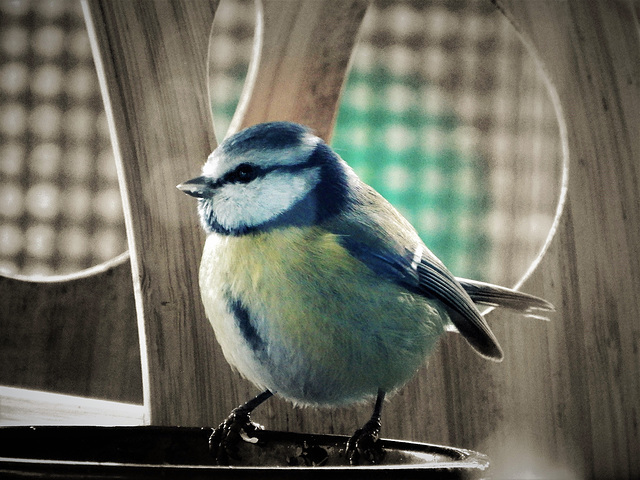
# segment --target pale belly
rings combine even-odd
[[[368,268],[355,259],[336,241],[336,237],[316,228],[284,230],[256,236],[225,237],[212,234],[207,238],[200,271],[200,284],[204,306],[227,361],[244,376],[261,388],[271,390],[298,404],[319,405],[340,405],[355,402],[376,394],[379,388],[391,392],[404,384],[422,364],[443,332],[447,317],[424,298],[411,294],[395,284],[376,277]]]

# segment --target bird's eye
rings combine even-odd
[[[258,173],[257,168],[252,165],[247,163],[244,163],[237,166],[229,175],[228,181],[235,183],[247,183],[255,179]]]

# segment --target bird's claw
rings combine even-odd
[[[257,432],[263,429],[262,426],[250,421],[250,411],[246,411],[240,407],[233,410],[227,419],[218,426],[212,433],[209,439],[209,448],[211,455],[215,458],[218,465],[228,465],[231,459],[236,460],[241,460],[238,451],[238,446],[242,440],[249,443],[258,443]]]
[[[357,465],[362,463],[375,464],[379,464],[383,459],[385,453],[379,440],[381,425],[380,421],[376,419],[372,419],[364,425],[364,427],[356,431],[352,437],[348,441],[346,447],[346,455],[351,465]]]

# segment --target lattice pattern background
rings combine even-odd
[[[458,275],[512,283],[526,270],[548,233],[559,194],[561,157],[557,119],[539,70],[508,23],[489,1],[441,1],[425,2],[376,2],[367,14],[344,93],[332,146],[370,183],[416,224],[424,240]],[[75,0],[58,0],[33,2],[0,0],[0,138],[0,266],[4,271],[28,273],[62,273],[94,265],[127,249],[115,169],[82,15]],[[252,1],[223,0],[216,17],[211,68],[212,105],[217,135],[223,138],[240,94],[251,51],[254,16]]]
[[[458,275],[513,284],[524,272],[542,245],[553,220],[553,211],[558,198],[561,160],[558,127],[555,113],[536,65],[506,19],[489,1],[456,2],[448,1],[416,3],[379,2],[376,8],[369,11],[338,120],[336,146],[348,149],[349,142],[357,139],[352,164],[366,172],[365,177],[412,221],[429,247]]]
[[[6,271],[28,274],[47,274],[72,272],[105,261],[126,250],[126,238],[115,166],[91,52],[79,2],[65,1],[0,1],[0,266]]]

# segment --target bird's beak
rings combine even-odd
[[[213,189],[211,186],[210,182],[208,182],[206,177],[201,176],[189,180],[176,186],[177,188],[189,195],[198,198],[202,198],[209,197],[212,193]]]

